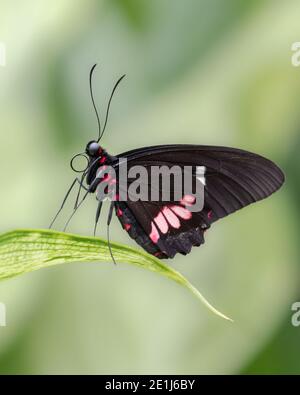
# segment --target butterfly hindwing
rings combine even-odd
[[[209,218],[204,219],[204,211],[197,213],[192,213],[183,205],[177,202],[145,202],[141,201],[133,202],[128,201],[126,202],[115,202],[116,213],[123,227],[134,240],[148,252],[160,258],[173,258],[177,252],[185,255],[191,251],[192,246],[199,246],[204,243],[204,231],[209,228]]]

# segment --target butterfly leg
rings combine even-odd
[[[97,179],[95,179],[93,183],[90,185],[85,194],[79,203],[74,207],[73,211],[65,225],[64,229],[62,230],[65,232],[67,228],[67,227],[74,215],[78,209],[82,204],[85,200],[89,193],[91,193],[91,192],[97,183],[99,183],[99,180]]]
[[[80,186],[79,187],[75,202],[74,206],[74,210],[77,207],[79,200],[81,192],[81,188],[82,188],[86,191],[88,191],[88,187],[87,189],[83,184],[84,179],[86,175],[86,173],[83,173],[82,178],[81,176],[81,180],[80,181],[77,177],[77,180]]]
[[[101,212],[103,202],[101,201],[99,201],[97,209],[95,221],[94,232],[94,237],[96,236],[96,232],[99,219]]]
[[[115,265],[116,263],[116,262],[113,255],[110,243],[110,235],[109,228],[112,218],[113,213],[114,203],[112,200],[111,202],[108,216],[107,223],[107,239],[109,251],[112,259]]]
[[[54,218],[49,226],[49,229],[51,229],[59,215],[63,209],[66,202],[70,194],[76,183],[77,182],[85,189],[86,189],[85,186],[83,186],[81,181],[77,178],[75,178],[75,179],[72,183],[65,196],[61,205],[61,206],[56,214]]]

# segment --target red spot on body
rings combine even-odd
[[[123,211],[119,208],[117,210],[117,216],[120,217],[123,215]]]
[[[131,224],[124,224],[124,227],[126,231],[129,231],[131,228]]]
[[[119,199],[119,194],[115,194],[113,198],[114,201],[118,201]]]
[[[103,156],[101,157],[99,162],[102,164],[105,163],[106,159],[106,158],[107,157]]]
[[[211,219],[213,214],[212,210],[210,210],[207,215],[207,218],[210,219]]]
[[[107,173],[107,174],[104,175],[103,180],[103,181],[107,181],[106,182],[110,180],[111,179],[111,175]]]

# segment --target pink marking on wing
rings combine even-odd
[[[180,222],[178,218],[168,207],[164,207],[162,211],[164,215],[169,223],[173,228],[180,228]]]
[[[120,217],[123,215],[123,211],[119,208],[117,210],[117,216]]]
[[[114,201],[118,201],[120,197],[119,198],[119,194],[115,194],[113,198]]]
[[[131,228],[131,224],[124,224],[124,227],[126,231],[129,231]]]
[[[155,222],[151,222],[151,232],[149,236],[153,243],[157,243],[160,237],[159,233],[155,224],[153,223]]]
[[[194,204],[195,200],[195,197],[192,195],[184,195],[182,199],[180,201],[181,204],[186,206],[190,206]]]
[[[116,184],[116,179],[112,179],[109,181],[109,185],[113,185]]]
[[[191,219],[192,215],[192,213],[187,209],[183,207],[179,206],[172,206],[171,208],[173,212],[181,218],[185,220],[187,220]]]
[[[154,220],[163,234],[167,233],[169,226],[162,212],[160,212],[155,218]]]

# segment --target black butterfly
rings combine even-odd
[[[74,185],[78,182],[80,184],[74,210],[67,224],[88,195],[96,192],[98,187],[106,178],[99,176],[101,170],[109,166],[115,169],[118,177],[119,172],[119,158],[127,158],[127,170],[136,165],[141,165],[150,173],[151,167],[164,165],[170,167],[177,165],[181,167],[188,166],[196,167],[200,165],[205,167],[204,208],[198,212],[191,212],[187,210],[189,196],[182,196],[182,200],[156,201],[134,201],[129,195],[127,201],[120,201],[115,191],[115,200],[111,202],[107,225],[108,231],[114,210],[123,227],[134,240],[148,252],[159,258],[173,258],[178,252],[184,255],[188,254],[193,246],[199,246],[204,243],[204,232],[216,221],[250,204],[266,198],[280,188],[284,181],[284,174],[273,162],[259,155],[238,149],[214,146],[188,145],[164,145],[141,148],[126,152],[116,156],[109,155],[99,144],[106,127],[112,97],[123,76],[116,83],[109,100],[103,130],[101,127],[98,113],[95,105],[92,88],[92,75],[96,64],[90,72],[90,89],[92,101],[97,117],[99,129],[99,136],[97,140],[88,143],[84,154],[79,154],[73,157],[71,164],[72,170],[77,171],[72,163],[78,155],[86,155],[88,164],[81,177],[74,180],[67,194],[59,211],[52,222],[51,227],[64,205]],[[96,215],[95,230],[101,213],[102,203],[100,198]],[[113,180],[117,191],[118,185],[118,178]],[[82,189],[86,191],[82,199],[80,200]],[[171,191],[175,185],[171,183]]]

